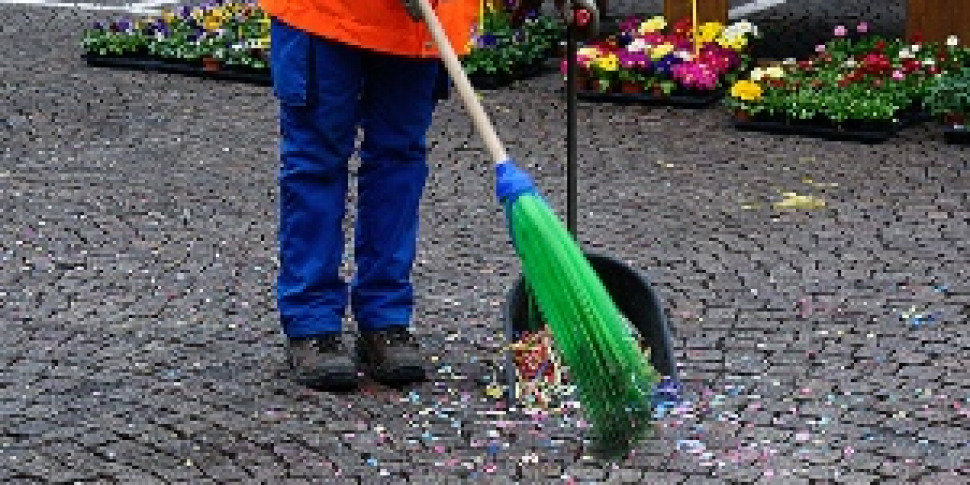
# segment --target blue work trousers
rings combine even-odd
[[[280,267],[277,282],[277,302],[284,333],[289,338],[309,337],[340,330],[348,301],[359,329],[364,331],[411,324],[414,296],[410,275],[416,253],[420,201],[428,173],[426,137],[440,88],[439,61],[386,55],[313,36],[273,19],[271,26],[271,68],[275,94],[280,102],[281,152],[278,235]],[[354,151],[359,127],[362,132],[354,246],[355,275],[349,286],[340,276],[345,238],[343,230],[349,175],[348,162]]]

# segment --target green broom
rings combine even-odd
[[[569,370],[570,382],[576,386],[583,411],[589,423],[594,453],[602,457],[613,458],[625,455],[650,426],[653,392],[659,376],[640,349],[632,326],[621,314],[594,270],[571,235],[543,198],[539,196],[530,177],[510,159],[490,122],[428,0],[417,0],[425,21],[436,44],[441,58],[495,163],[497,175],[496,192],[504,206],[514,246],[521,260],[525,279],[553,336],[558,353]]]

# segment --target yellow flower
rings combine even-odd
[[[744,49],[748,44],[748,38],[742,34],[740,35],[724,36],[720,36],[717,38],[717,42],[720,46],[733,49],[739,51]]]
[[[174,21],[175,17],[174,13],[170,11],[165,11],[161,14],[163,19],[166,23],[170,23]]]
[[[215,31],[220,28],[222,23],[220,18],[215,16],[207,16],[203,22],[203,27],[208,31]]]
[[[639,28],[639,32],[641,35],[643,34],[660,31],[666,27],[667,23],[663,16],[656,16],[646,21],[642,22]]]
[[[733,85],[731,89],[731,96],[746,101],[756,101],[760,99],[762,94],[762,87],[755,82],[747,80],[740,80]]]
[[[579,57],[594,58],[599,57],[600,52],[598,48],[592,47],[585,47],[578,49],[577,54]]]
[[[650,52],[650,56],[652,60],[657,60],[665,56],[674,50],[674,46],[671,44],[665,44],[660,45],[652,48]]]
[[[619,68],[619,62],[618,57],[614,54],[610,54],[610,55],[597,59],[598,66],[602,69],[606,71],[617,71]]]
[[[724,26],[718,22],[708,22],[701,25],[699,28],[696,36],[698,41],[702,43],[706,43],[713,42],[721,33],[724,29]]]

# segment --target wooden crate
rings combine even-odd
[[[964,46],[969,45],[970,37],[970,0],[907,0],[907,22],[906,35],[908,39],[912,39],[916,33],[920,33],[924,41],[931,42],[941,42],[951,35],[957,35]]]
[[[700,24],[713,21],[724,23],[726,24],[728,20],[728,0],[697,0],[698,19]],[[667,20],[672,23],[684,18],[690,18],[692,15],[692,0],[665,0],[664,5],[664,15]]]

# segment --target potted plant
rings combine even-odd
[[[727,26],[714,22],[704,23],[695,30],[688,18],[669,26],[665,17],[656,16],[648,19],[631,17],[621,21],[619,32],[585,46],[577,55],[589,60],[594,75],[598,80],[596,92],[622,91],[629,99],[658,100],[682,100],[686,104],[696,104],[696,100],[717,100],[748,60],[747,48],[749,40],[757,35],[757,29],[746,21]]]
[[[924,102],[924,106],[933,116],[941,118],[948,125],[965,125],[966,116],[970,111],[970,68],[965,67],[958,70],[952,71],[935,78],[929,84]]]
[[[785,131],[779,128],[824,135],[848,135],[862,141],[875,141],[885,139],[905,124],[919,120],[921,109],[934,84],[946,85],[941,79],[965,62],[967,51],[959,47],[952,39],[943,44],[910,44],[898,39],[890,40],[867,34],[867,26],[863,23],[857,27],[858,36],[850,35],[844,26],[835,28],[835,38],[827,43],[817,46],[815,56],[802,60],[788,59],[782,65],[754,68],[746,77],[735,82],[725,103],[732,111],[740,127],[753,127],[749,122],[754,118],[774,124],[758,125],[770,131]],[[940,103],[954,103],[956,98],[941,87],[939,93]]]

